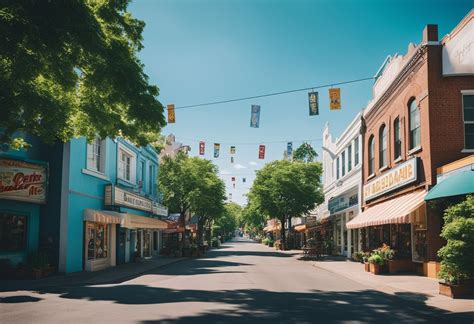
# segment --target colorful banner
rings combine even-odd
[[[319,113],[318,92],[314,92],[314,91],[308,93],[309,107],[309,115],[311,116],[316,115],[320,114]]]
[[[288,157],[292,156],[292,152],[293,148],[292,146],[292,142],[288,142],[287,145],[287,153]]]
[[[175,108],[174,104],[169,104],[168,106],[167,104],[168,118],[168,123],[175,123]]]
[[[220,144],[218,143],[214,143],[214,158],[218,158],[219,156],[220,148]]]
[[[330,106],[330,110],[337,110],[341,109],[341,101],[340,88],[333,88],[329,89]]]
[[[258,105],[252,105],[251,108],[251,116],[250,127],[257,128],[259,128],[260,108],[260,106]]]
[[[230,146],[230,154],[235,154],[236,148],[235,150],[235,146]]]
[[[260,145],[259,148],[259,159],[264,159],[265,157],[265,145]]]
[[[231,162],[233,165],[234,161],[234,157],[231,157]]]
[[[204,141],[200,141],[199,144],[199,153],[200,155],[204,155],[205,153],[205,143]]]

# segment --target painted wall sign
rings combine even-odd
[[[106,185],[105,188],[105,199],[104,204],[107,206],[113,206],[113,205],[133,208],[150,212],[153,212],[152,205],[152,201],[148,199],[122,189],[116,186]]]
[[[442,49],[442,53],[443,75],[472,74],[474,74],[474,18],[471,17],[470,21],[456,34],[446,42]]]
[[[168,216],[168,209],[167,207],[162,205],[155,202],[153,202],[152,205],[152,212],[154,215],[167,216]]]
[[[374,198],[394,190],[405,185],[413,182],[417,180],[417,158],[412,158],[393,169],[387,172],[367,183],[363,188],[364,192],[364,200],[366,201]]]
[[[47,177],[48,171],[47,164],[39,164],[4,158],[0,158],[0,199],[8,199],[42,204],[46,203],[47,193]]]

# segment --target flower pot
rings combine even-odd
[[[377,264],[371,263],[370,264],[370,272],[374,274],[374,275],[378,275],[386,272],[385,266]]]
[[[409,258],[404,260],[389,260],[388,263],[388,272],[392,274],[402,272],[411,272],[413,271],[413,267],[412,262]]]
[[[370,263],[366,262],[364,262],[364,267],[366,272],[370,272]]]
[[[463,297],[474,296],[474,286],[473,281],[468,281],[462,283],[458,285],[454,285],[442,282],[439,282],[439,294],[450,297],[451,298],[459,298]]]

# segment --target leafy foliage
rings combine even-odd
[[[315,161],[316,157],[318,156],[316,152],[313,148],[309,143],[303,143],[294,151],[293,156],[293,160],[302,162],[306,163],[310,163],[314,161]]]
[[[0,46],[0,126],[3,130],[0,142],[12,144],[12,148],[24,148],[26,143],[13,142],[12,133],[17,130],[25,130],[40,137],[45,143],[57,140],[67,141],[74,137],[85,136],[92,139],[97,133],[101,138],[122,136],[139,145],[144,145],[156,140],[160,130],[165,124],[162,105],[156,98],[159,92],[158,88],[150,83],[136,54],[143,48],[142,42],[143,22],[134,18],[127,10],[129,0],[45,1],[23,1],[5,0],[0,7],[0,32],[2,39]]]
[[[293,162],[282,160],[268,163],[262,169],[258,171],[254,182],[248,196],[251,204],[254,204],[256,209],[268,218],[277,217],[280,221],[284,225],[289,218],[306,214],[313,210],[316,204],[320,203],[324,200],[320,182],[320,178],[322,170],[321,164],[316,162],[311,163]],[[282,240],[284,244],[286,240],[284,226],[282,226]]]
[[[474,195],[469,195],[465,200],[446,209],[444,215],[444,225],[442,231],[441,236],[447,240],[447,244],[438,251],[438,255],[442,258],[441,269],[439,277],[443,279],[448,283],[453,284],[457,284],[462,280],[474,278]]]
[[[231,235],[238,226],[238,221],[241,216],[242,212],[242,207],[235,203],[225,203],[224,211],[221,216],[216,219],[214,223],[215,227],[214,228],[214,234],[222,235],[223,237]]]

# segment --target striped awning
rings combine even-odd
[[[165,222],[159,219],[154,218],[150,217],[136,215],[126,213],[122,217],[121,227],[135,229],[168,229],[168,223]]]
[[[109,224],[120,224],[122,219],[122,214],[117,212],[101,210],[97,210],[86,208],[84,211],[83,217],[84,221],[88,221],[93,222]]]
[[[426,194],[425,189],[420,191],[415,191],[392,199],[381,203],[369,208],[357,216],[345,225],[349,229],[353,229],[371,226],[376,226],[388,224],[397,224],[410,223],[410,213],[412,212],[424,204],[424,198]]]

